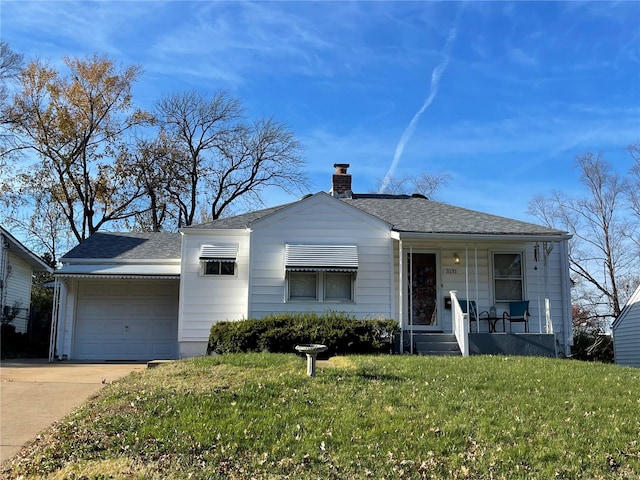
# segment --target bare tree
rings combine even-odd
[[[568,230],[573,236],[569,247],[570,267],[576,287],[574,289],[576,300],[601,319],[614,318],[620,313],[629,281],[636,275],[640,266],[640,261],[635,249],[630,249],[629,234],[635,231],[637,236],[637,226],[629,220],[629,211],[625,203],[627,180],[617,175],[601,154],[588,153],[576,158],[576,164],[581,173],[580,181],[586,189],[586,195],[581,198],[571,198],[558,191],[552,192],[548,197],[538,196],[529,203],[529,212],[549,226]]]
[[[141,71],[134,65],[119,70],[111,59],[95,56],[84,58],[65,58],[64,62],[70,72],[66,76],[38,60],[31,63],[21,72],[20,89],[6,112],[5,122],[22,142],[17,148],[37,153],[38,161],[28,164],[18,177],[20,191],[24,194],[46,191],[50,200],[65,219],[76,240],[81,241],[107,224],[129,218],[137,213],[137,200],[147,193],[131,174],[135,169],[134,160],[127,154],[125,133],[137,126],[145,125],[152,119],[149,115],[131,107],[131,86]]]
[[[404,194],[412,194],[416,193],[421,194],[429,198],[434,198],[438,190],[446,185],[450,179],[450,175],[445,173],[435,174],[422,173],[415,177],[411,176],[398,177],[389,177],[386,179],[385,192],[393,195]],[[378,183],[378,191],[384,180],[381,179]]]
[[[8,90],[9,83],[16,80],[19,74],[23,64],[23,56],[13,51],[7,42],[0,40],[0,125],[4,124],[4,116],[7,110]],[[7,153],[14,145],[14,138],[10,131],[3,129],[0,132],[0,199],[5,199],[4,194],[9,188],[7,181],[12,173],[10,159]]]
[[[19,74],[24,60],[23,55],[14,52],[6,41],[0,41],[0,102],[4,104],[8,97],[7,82],[16,78]]]
[[[59,215],[54,202],[52,202],[48,190],[41,191],[21,196],[22,202],[13,204],[14,208],[8,210],[4,220],[11,230],[24,238],[24,243],[31,249],[46,255],[55,262],[60,255],[75,245],[75,238],[71,238],[65,219]]]
[[[141,200],[141,207],[132,220],[133,224],[128,218],[127,223],[130,228],[158,232],[164,230],[174,230],[177,225],[177,214],[173,212],[170,193],[171,185],[177,181],[175,171],[178,163],[175,150],[172,143],[167,141],[166,135],[161,129],[156,139],[152,140],[138,138],[132,152],[128,153],[134,160],[135,170],[134,175],[146,194]]]
[[[628,148],[628,150],[633,162],[629,172],[629,180],[626,186],[626,192],[629,202],[630,207],[638,221],[640,221],[640,143],[636,143]],[[635,241],[640,245],[640,240],[636,236]]]
[[[218,219],[234,204],[240,201],[247,203],[260,202],[260,194],[265,187],[277,187],[289,192],[301,192],[307,187],[308,181],[303,171],[304,162],[301,156],[301,145],[290,130],[283,124],[271,119],[260,120],[251,124],[246,123],[241,102],[221,90],[210,97],[194,92],[175,94],[164,97],[157,105],[158,117],[174,147],[174,161],[173,182],[167,185],[167,189],[178,212],[179,226],[192,224],[205,205],[209,205],[210,219]]]

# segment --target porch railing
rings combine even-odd
[[[469,321],[468,314],[463,312],[457,298],[457,290],[450,290],[451,302],[452,319],[453,327],[453,331],[459,346],[461,352],[464,357],[469,356],[469,340],[468,336],[469,328]]]

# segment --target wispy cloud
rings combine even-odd
[[[434,100],[440,84],[441,78],[449,63],[451,51],[458,32],[458,27],[461,10],[460,7],[456,14],[456,18],[445,43],[442,54],[442,59],[432,72],[429,95],[421,107],[416,113],[403,133],[397,146],[395,151],[393,160],[382,182],[380,189],[380,193],[384,192],[396,169],[399,163],[406,144],[410,140],[414,133],[421,116]]]

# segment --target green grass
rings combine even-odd
[[[103,389],[99,396],[48,431],[3,473],[9,477],[32,478],[104,479],[111,478],[290,478],[347,479],[351,478],[588,479],[640,479],[640,370],[616,366],[537,358],[485,356],[466,358],[391,356],[337,357],[318,366],[318,377],[307,378],[304,360],[293,355],[263,354],[239,354],[170,363],[132,375]]]

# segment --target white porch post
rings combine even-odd
[[[562,298],[562,319],[561,323],[564,352],[567,356],[571,354],[571,347],[573,344],[573,339],[572,335],[573,331],[571,319],[571,307],[570,284],[569,269],[568,244],[568,240],[564,239],[559,245],[561,262],[561,274],[562,282],[561,286]]]
[[[404,320],[404,297],[403,292],[404,286],[403,263],[403,242],[401,238],[399,241],[399,306],[399,315],[400,337],[400,353],[403,354],[404,352],[404,327],[405,329]]]
[[[413,356],[414,351],[413,338],[413,282],[411,277],[412,273],[409,269],[412,268],[413,257],[412,250],[412,246],[410,243],[410,249],[409,254],[410,262],[408,262],[408,267],[409,285],[408,306],[409,304],[408,314],[408,318],[410,329],[410,352]]]
[[[469,245],[465,244],[465,297],[467,304],[465,307],[468,315],[470,318],[471,310],[469,304],[470,297],[469,294],[469,277],[468,264],[469,266],[468,257],[468,246]],[[452,333],[455,333],[455,326],[452,321]]]
[[[548,259],[549,255],[553,249],[553,244],[547,242],[543,242],[543,247],[544,279],[544,291],[545,313],[545,321],[547,333],[548,333],[548,324],[550,320],[550,307],[549,284],[549,278]]]
[[[57,340],[57,335],[59,312],[60,285],[60,281],[57,277],[55,278],[53,299],[52,316],[49,344],[49,351],[48,362],[52,363],[55,355],[55,351]]]
[[[479,288],[478,265],[478,255],[477,244],[474,243],[473,247],[474,249],[474,268],[475,286],[474,299],[476,303],[476,312],[475,310],[477,320],[476,323],[476,333],[479,333],[479,327],[480,323],[479,318]]]
[[[540,296],[540,272],[538,268],[539,256],[539,244],[537,241],[534,246],[534,269],[536,273],[537,298],[537,304],[539,324],[539,333],[542,333],[542,308]]]

